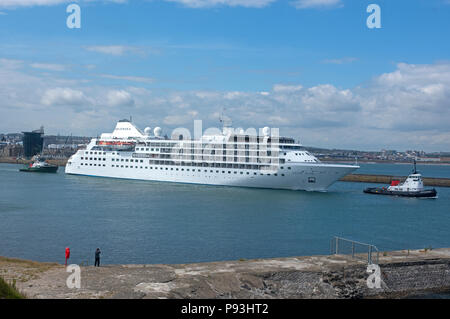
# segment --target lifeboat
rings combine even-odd
[[[101,140],[97,142],[97,144],[98,146],[109,147],[113,149],[121,150],[130,149],[134,147],[135,146],[135,142],[123,141],[115,141]]]

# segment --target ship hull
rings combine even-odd
[[[396,196],[407,197],[428,198],[433,198],[437,196],[437,193],[435,189],[431,189],[427,190],[411,192],[405,191],[390,191],[386,189],[380,188],[365,188],[364,193],[379,195],[385,195]]]
[[[346,165],[293,163],[275,171],[244,170],[225,168],[203,167],[184,167],[183,169],[179,166],[151,166],[143,164],[130,168],[122,168],[103,166],[82,166],[73,161],[71,165],[66,166],[65,173],[73,175],[80,175],[140,180],[196,184],[258,188],[281,189],[315,191],[326,191],[328,187],[341,178],[358,168],[358,166]]]

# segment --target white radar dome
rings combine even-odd
[[[145,135],[148,135],[146,136],[150,135],[151,131],[151,128],[150,127],[146,127],[144,130]]]
[[[264,127],[262,131],[264,136],[268,136],[270,133],[270,128],[268,127]]]
[[[157,137],[161,135],[162,129],[159,127],[155,127],[154,131],[154,135]]]

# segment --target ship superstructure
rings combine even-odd
[[[220,134],[204,135],[197,139],[186,139],[181,135],[171,138],[161,137],[161,128],[155,128],[152,135],[149,127],[142,132],[128,120],[122,120],[117,123],[113,133],[104,133],[98,138],[93,138],[84,150],[80,150],[69,159],[66,168],[66,173],[71,174],[145,180],[171,182],[248,187],[315,191],[323,191],[336,181],[359,167],[352,165],[324,164],[291,138],[272,136],[268,127],[262,130],[263,134],[246,134],[241,129],[237,134],[232,128],[226,127]]]

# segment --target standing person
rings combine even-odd
[[[67,262],[70,257],[70,248],[68,247],[66,247],[65,252],[65,266],[67,266]]]
[[[99,248],[97,248],[95,252],[95,266],[98,266],[99,268],[100,264],[100,256],[101,252]]]

